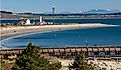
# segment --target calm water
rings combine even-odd
[[[97,23],[110,24],[121,25],[121,18],[113,19],[80,19],[74,18],[76,19],[46,19],[43,21],[48,22],[52,22],[61,24],[62,23]],[[18,23],[21,21],[19,20],[0,20],[0,24],[9,23]],[[35,22],[39,22],[39,20],[31,20],[31,23]]]
[[[73,46],[86,46],[86,44],[91,45],[89,46],[97,45],[102,46],[117,45],[121,45],[121,26],[116,26],[118,27],[109,27],[93,28],[78,29],[72,30],[58,31],[54,32],[38,33],[24,36],[12,38],[13,39],[9,39],[5,41],[4,40],[5,46],[6,47],[24,47],[26,46],[28,42],[32,42],[35,45],[45,47],[56,47]],[[105,20],[100,19],[102,20],[97,20],[95,19],[94,21],[90,19],[91,20],[88,20],[84,19],[87,21],[81,20],[83,21],[79,20],[79,21],[83,22],[82,21],[86,23],[87,22],[101,22],[107,24],[112,24],[121,25],[121,19],[111,19],[113,20],[109,19]],[[69,20],[66,22],[70,22]],[[62,21],[65,22],[65,21],[66,20]],[[60,23],[62,22],[61,20]],[[75,22],[77,21],[72,21]]]
[[[85,46],[87,44],[91,46],[92,45],[102,45],[100,46],[105,45],[121,45],[121,27],[104,27],[102,28],[97,28],[81,29],[72,30],[60,31],[54,32],[40,33],[29,35],[24,36],[20,37],[13,38],[6,41],[5,42],[5,43],[7,47],[21,47],[19,46],[23,47],[29,42],[31,42],[36,45],[40,46],[55,47],[72,46]]]

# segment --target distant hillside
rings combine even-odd
[[[2,19],[19,19],[20,17],[20,16],[12,14],[10,14],[0,13],[1,16],[0,17]]]
[[[26,13],[18,13],[14,14],[13,12],[5,11],[0,11],[0,16],[1,14],[0,19],[20,19],[22,17],[31,17],[32,15],[33,14],[28,12]]]
[[[106,14],[113,13],[117,13],[121,12],[120,10],[109,10],[97,9],[91,9],[93,10],[81,11],[80,12],[80,13],[85,14]]]
[[[13,12],[5,11],[0,11],[0,16],[1,14],[0,19],[14,19],[21,18],[17,15],[13,14]]]
[[[9,14],[14,14],[12,12],[6,11],[0,11],[0,13]]]
[[[1,14],[0,19],[14,19],[27,18],[31,18],[29,19],[36,18],[40,18],[38,17],[43,16],[45,18],[52,18],[52,16],[55,16],[55,18],[59,17],[63,17],[62,16],[66,18],[69,17],[74,17],[75,19],[75,17],[79,18],[83,18],[83,16],[86,16],[87,19],[88,17],[91,18],[96,18],[94,17],[98,18],[96,17],[101,18],[103,17],[98,15],[100,14],[101,15],[105,15],[103,14],[108,15],[117,15],[115,16],[105,16],[105,18],[121,18],[121,11],[117,10],[109,11],[111,10],[97,10],[93,9],[95,10],[90,10],[83,12],[85,11],[83,11],[79,13],[65,12],[63,12],[59,14],[53,14],[39,13],[33,13],[29,12],[19,13],[15,13],[7,11],[0,11],[0,16]],[[90,16],[90,15],[94,15],[95,16]]]

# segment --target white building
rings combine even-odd
[[[30,25],[31,24],[29,19],[27,19],[25,25]]]
[[[31,25],[30,20],[28,19],[22,19],[21,22],[22,25]]]

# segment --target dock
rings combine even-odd
[[[121,46],[88,46],[86,47],[65,47],[57,48],[59,47],[53,48],[40,48],[40,53],[43,54],[47,54],[51,56],[55,56],[59,58],[65,58],[69,59],[73,58],[78,54],[79,54],[83,52],[83,53],[87,55],[85,56],[91,59],[92,58],[97,58],[101,59],[99,58],[108,59],[106,58],[111,59],[121,59]],[[13,54],[20,55],[22,52],[23,50],[24,52],[25,48],[15,48],[13,49],[6,49],[0,50],[0,55],[4,56],[5,55],[12,55]]]

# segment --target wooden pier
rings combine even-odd
[[[107,58],[112,58],[121,59],[121,46],[103,46],[105,47],[101,46],[102,47],[96,46],[92,46],[94,47],[89,46],[87,47],[70,47],[56,48],[40,48],[40,53],[43,54],[47,54],[51,56],[55,56],[61,58],[74,58],[78,53],[82,53],[82,52],[86,54],[88,58],[89,57],[92,58],[90,57],[102,58],[100,57]],[[24,52],[25,48],[18,48],[14,49],[8,49],[0,50],[0,55],[4,55],[2,56],[7,55],[12,55],[13,54],[20,55],[22,52],[23,50]]]

